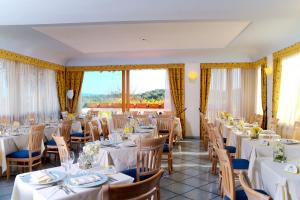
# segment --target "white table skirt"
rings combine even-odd
[[[51,193],[57,190],[57,186],[39,190],[35,189],[42,186],[36,186],[23,182],[21,176],[25,174],[21,174],[16,177],[14,184],[12,195],[12,200],[43,200],[50,199],[52,200],[57,199],[70,200],[68,199],[77,200],[82,200],[80,199],[90,200],[101,199],[100,193],[101,189],[100,187],[92,188],[71,188],[77,193],[75,194],[72,193],[67,196],[63,190],[58,190],[54,195],[50,197]],[[133,178],[124,174],[118,173],[117,174],[109,175],[113,178],[118,180],[110,184],[124,184],[133,182]],[[61,167],[51,168],[60,171],[64,171],[65,170]],[[73,170],[79,170],[75,166]]]

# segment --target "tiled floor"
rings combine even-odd
[[[203,150],[203,146],[200,144],[199,140],[185,140],[174,146],[174,172],[169,176],[167,172],[161,180],[161,199],[164,200],[170,199],[171,200],[184,200],[188,199],[199,200],[207,200],[212,199],[217,200],[221,199],[218,194],[217,176],[214,176],[209,173],[210,167],[210,163],[208,159],[207,153]],[[6,181],[6,180],[3,176],[0,180],[0,200],[6,200],[10,199],[11,194],[13,186],[14,177],[12,177],[10,181]],[[51,167],[55,166],[51,164],[47,164],[44,168]],[[166,167],[166,163],[163,163],[163,167]]]

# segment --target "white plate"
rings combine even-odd
[[[40,183],[32,182],[32,179],[31,174],[36,172],[34,172],[26,174],[23,176],[21,176],[22,181],[29,184],[38,185],[46,185],[50,184],[63,180],[66,176],[67,175],[63,172],[54,170],[48,170],[48,174],[49,172],[54,178],[53,180],[46,183]]]
[[[300,142],[298,140],[288,139],[282,139],[279,141],[283,144],[290,145],[295,144],[299,144]]]
[[[94,172],[86,172],[88,173],[83,172],[85,173],[80,173],[72,177],[73,178],[79,177],[82,176],[89,175],[91,174],[96,175],[101,178],[100,180],[93,182],[85,184],[78,185],[72,184],[70,181],[69,184],[71,187],[88,188],[93,187],[97,187],[108,181],[108,177],[102,174]]]

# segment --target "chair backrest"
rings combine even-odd
[[[32,125],[36,124],[36,115],[33,113],[31,113],[26,116],[26,117],[29,123]]]
[[[139,111],[130,111],[130,113],[132,117],[135,117],[141,114],[140,113]]]
[[[28,150],[32,152],[39,152],[41,151],[41,147],[42,141],[44,137],[44,131],[45,125],[41,124],[37,125],[33,125],[30,129],[29,134],[29,139]],[[29,154],[30,156],[32,155],[30,154]]]
[[[84,121],[84,135],[89,135],[90,134],[90,130],[89,123],[91,120],[90,118],[85,118]]]
[[[72,120],[64,120],[61,125],[60,129],[60,133],[61,135],[64,139],[66,143],[69,143],[71,139],[70,132],[71,134],[72,124]]]
[[[148,115],[149,117],[149,115],[153,116],[157,116],[158,115],[156,111],[144,111],[143,113],[144,115]]]
[[[87,113],[91,116],[94,117],[98,117],[99,113],[99,111],[95,110],[91,110]]]
[[[220,169],[222,174],[222,187],[224,196],[227,196],[230,200],[234,200],[236,199],[235,192],[235,188],[234,175],[232,166],[230,158],[228,152],[224,149],[216,148],[216,153],[217,153],[220,165]]]
[[[109,184],[103,185],[101,191],[102,196],[101,194],[103,200],[147,200],[155,200],[159,199],[159,191],[158,193],[160,179],[164,172],[161,168],[156,174],[149,178],[143,181],[140,181],[136,183],[119,185],[113,185]]]
[[[212,128],[214,129],[212,130],[214,135],[215,143],[218,149],[219,148],[224,149],[225,147],[222,135],[221,134],[216,128]]]
[[[270,130],[271,130],[275,132],[276,132],[279,119],[273,118],[271,119]]]
[[[155,174],[160,170],[161,166],[161,160],[163,148],[167,136],[163,136],[165,137],[151,138],[140,137],[135,140],[135,142],[138,146],[137,157],[137,162],[136,167],[137,165],[137,175],[136,180],[139,181],[141,176],[146,176]]]
[[[90,133],[92,140],[93,141],[101,140],[100,139],[99,129],[98,125],[99,127],[97,120],[92,120],[94,121],[88,122]],[[101,124],[100,127],[101,129]]]
[[[128,117],[125,115],[122,114],[118,115],[112,115],[112,117],[113,125],[114,129],[123,129],[125,126],[129,121]]]
[[[175,117],[176,115],[177,114],[173,111],[165,111],[164,110],[163,115],[167,115],[171,117]]]
[[[270,200],[273,199],[269,196],[262,193],[258,192],[251,188],[250,183],[246,174],[246,172],[242,171],[239,175],[239,179],[240,183],[244,190],[247,196],[248,200]]]
[[[138,115],[134,117],[138,122],[140,124],[145,125],[149,125],[151,122],[148,115]]]
[[[101,125],[102,133],[104,137],[104,138],[108,138],[110,132],[107,118],[105,117],[101,119]]]
[[[173,121],[173,119],[169,117],[165,117],[159,116],[157,119],[157,127],[158,131],[170,131],[171,129],[171,125],[172,125],[171,121]]]
[[[168,138],[169,147],[169,151],[171,152],[173,148],[173,141],[175,132],[174,130],[176,126],[176,124],[175,120],[173,120],[171,119],[169,123],[171,124],[169,125],[170,127]]]
[[[294,123],[293,138],[293,139],[298,140],[300,140],[300,121],[295,121]]]
[[[61,136],[52,135],[53,138],[56,143],[58,150],[60,159],[61,158],[65,158],[68,154],[69,150],[68,152],[68,147],[63,137]]]
[[[263,120],[263,116],[259,114],[256,114],[255,119],[255,123],[256,121],[259,125],[260,127],[262,124]]]

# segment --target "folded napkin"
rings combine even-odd
[[[38,171],[31,174],[31,182],[37,184],[46,184],[54,180],[55,176],[54,178],[50,173],[43,171]]]
[[[101,177],[98,176],[93,174],[89,174],[91,175],[87,175],[74,178],[71,178],[70,181],[73,185],[81,185],[90,183],[95,182],[101,180]]]

